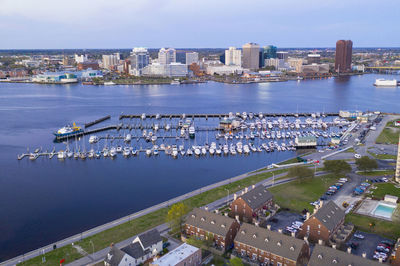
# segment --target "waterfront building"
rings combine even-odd
[[[353,42],[350,40],[340,40],[336,42],[335,65],[335,71],[339,73],[347,72],[351,72],[352,54],[352,48]]]
[[[105,266],[125,266],[132,265],[130,266],[145,264],[145,262],[149,262],[155,257],[162,251],[162,239],[157,229],[153,229],[136,237],[128,246],[119,249],[113,245],[107,255],[104,261]]]
[[[278,59],[282,59],[286,61],[288,58],[288,52],[282,51],[276,53]]]
[[[310,213],[307,213],[307,217],[299,231],[298,237],[302,238],[307,237],[310,241],[317,242],[320,240],[324,241],[325,243],[329,243],[329,241],[336,233],[341,227],[344,224],[345,212],[338,207],[332,200],[325,203],[321,200],[319,205],[315,206],[314,212],[310,217]]]
[[[143,47],[136,47],[134,48],[133,48],[128,60],[130,61],[130,67],[128,67],[128,69],[129,73],[136,76],[140,76],[141,75],[141,71],[144,67],[148,66],[150,61],[150,57],[149,53],[147,49]]]
[[[103,68],[106,69],[112,69],[119,64],[120,56],[120,54],[119,53],[115,53],[111,55],[103,55],[102,58]]]
[[[265,62],[265,67],[270,66],[272,66],[276,69],[274,70],[278,70],[285,67],[285,61],[284,59],[272,58],[270,59],[266,59]]]
[[[277,58],[277,47],[272,45],[267,45],[269,46],[264,46],[263,49],[263,59],[265,62],[265,59]]]
[[[225,50],[225,65],[232,65],[241,66],[242,64],[242,54],[241,50],[237,49],[234,47],[229,47],[229,49],[227,50]]]
[[[317,143],[317,138],[314,136],[296,136],[295,141],[295,146],[298,148],[312,148],[316,147]]]
[[[259,55],[260,47],[258,44],[254,43],[248,43],[242,46],[243,55],[242,62],[242,67],[246,69],[254,70],[258,70],[259,68]]]
[[[221,75],[240,74],[243,72],[243,68],[237,65],[223,65],[211,64],[206,67],[206,73],[209,75],[214,75],[216,74]]]
[[[234,200],[231,204],[231,212],[230,214],[232,218],[238,216],[241,221],[246,220],[247,222],[251,222],[253,218],[257,216],[257,213],[261,211],[265,208],[269,208],[269,207],[273,206],[273,195],[262,185],[258,185],[260,186],[254,187],[249,192],[247,186],[245,189],[246,193],[238,196],[234,193]]]
[[[198,266],[202,264],[202,258],[201,249],[190,245],[185,243],[178,247],[159,258],[151,263],[150,262],[150,266]]]
[[[88,69],[81,72],[81,78],[84,79],[100,78],[104,76],[103,75],[102,71],[93,69]]]
[[[243,223],[234,240],[234,251],[235,255],[248,259],[258,264],[269,265],[285,265],[290,266],[303,265],[307,262],[310,255],[310,251],[308,243],[304,240],[295,238],[294,235],[290,236],[284,234],[280,231],[278,232],[256,226],[251,224]]]
[[[196,208],[187,215],[184,227],[184,231],[187,237],[192,236],[203,240],[206,239],[212,239],[217,248],[224,250],[230,249],[232,247],[234,239],[236,235],[239,230],[240,225],[238,221],[229,217],[221,215],[217,213],[209,212],[200,208]]]
[[[158,56],[158,63],[161,64],[168,64],[175,63],[176,61],[176,51],[174,48],[170,48],[166,49],[165,48],[161,48],[159,51]]]
[[[351,111],[345,110],[340,110],[339,112],[339,116],[343,118],[358,119],[356,118],[362,116],[362,111],[355,110]]]
[[[88,56],[86,55],[79,55],[75,54],[74,57],[75,62],[78,63],[82,63],[88,60]]]
[[[199,54],[196,52],[187,52],[185,55],[186,59],[185,61],[186,65],[190,65],[194,63],[198,64],[199,62]]]
[[[184,77],[188,75],[188,66],[185,64],[178,63],[162,64],[158,63],[154,63],[152,64],[147,66],[142,69],[141,74],[144,76],[149,76],[168,77]]]
[[[47,73],[43,74],[40,74],[35,76],[32,80],[33,82],[38,83],[44,83],[59,84],[74,83],[78,82],[77,76],[75,74],[69,73],[63,73],[61,74],[57,73]]]
[[[347,252],[336,249],[336,245],[334,244],[330,247],[319,244],[317,244],[314,248],[308,264],[308,266],[319,266],[323,265],[330,266],[328,265],[359,266],[382,266],[383,264],[377,261],[370,260],[366,258],[366,252],[362,253],[362,256],[351,254],[352,249],[348,246]]]
[[[303,59],[301,58],[288,58],[288,63],[291,68],[294,68],[296,73],[298,73],[302,72]]]
[[[78,63],[77,66],[77,70],[81,70],[92,69],[97,70],[99,69],[99,65],[97,61],[83,61],[85,62]]]
[[[319,64],[320,62],[320,58],[321,58],[320,54],[310,53],[312,54],[308,54],[307,59],[307,63],[310,64]]]
[[[301,66],[301,70],[300,72],[305,76],[318,76],[325,75],[329,74],[329,65],[327,64],[318,64],[314,63],[310,65],[303,65]]]
[[[395,181],[399,183],[400,183],[400,136],[399,134],[399,139],[397,155],[396,167],[395,176]]]

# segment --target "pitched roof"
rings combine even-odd
[[[112,246],[106,257],[104,261],[108,263],[112,266],[114,266],[119,265],[120,261],[121,261],[125,254],[124,252],[119,249],[115,246]]]
[[[209,212],[199,208],[196,208],[186,216],[186,224],[188,224],[200,228],[209,232],[223,236],[225,237],[231,226],[235,221],[235,220],[229,217],[218,214],[212,213],[214,212]]]
[[[318,209],[316,213],[311,216],[310,218],[314,217],[320,221],[329,231],[331,231],[335,228],[336,228],[339,223],[339,222],[343,220],[345,216],[345,212],[338,207],[333,201],[329,201],[325,203],[324,202],[323,206]]]
[[[266,202],[270,200],[273,196],[264,186],[260,185],[249,191],[243,195],[239,196],[253,209],[256,209],[262,207]]]
[[[143,250],[141,244],[137,242],[133,243],[132,243],[125,247],[120,250],[124,252],[127,254],[136,259],[143,257],[143,254],[144,256],[146,252]]]
[[[270,252],[296,262],[301,252],[303,245],[307,243],[303,240],[288,236],[281,233],[269,230],[249,224],[243,223],[240,229],[235,238],[235,241],[252,246],[264,251]]]
[[[316,245],[311,256],[309,261],[308,266],[332,265],[339,266],[378,266],[383,264],[376,261],[371,260],[355,255],[329,247],[320,245]]]
[[[158,230],[156,229],[152,229],[154,230],[151,230],[138,236],[145,249],[150,246],[159,242],[163,240],[162,239]]]

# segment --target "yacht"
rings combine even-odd
[[[200,156],[201,155],[201,151],[197,146],[194,151],[194,152],[196,156]]]
[[[123,156],[128,157],[129,157],[131,152],[129,147],[124,147],[123,154]]]
[[[169,131],[171,127],[170,124],[166,124],[165,129],[167,131]]]
[[[147,156],[151,156],[152,152],[152,150],[150,149],[146,149],[146,154]]]
[[[214,148],[210,148],[209,151],[210,155],[214,155],[215,153],[215,149]]]
[[[205,147],[202,147],[201,150],[202,155],[206,155],[207,153],[207,151]]]
[[[122,153],[123,149],[122,150],[122,146],[118,145],[116,149],[117,154],[118,153]]]
[[[190,138],[194,138],[195,136],[195,127],[194,126],[190,126],[189,129],[189,136]]]
[[[128,134],[126,135],[124,140],[126,141],[124,142],[130,142],[132,138],[131,134]]]
[[[99,139],[96,135],[92,135],[91,137],[90,135],[89,142],[91,144],[96,143],[100,140]]]
[[[220,148],[217,148],[215,151],[216,155],[221,155],[222,151]]]
[[[109,155],[112,159],[113,158],[117,155],[117,149],[113,147],[110,149]]]
[[[133,156],[134,156],[138,155],[138,151],[137,150],[133,150],[131,151],[132,155]]]
[[[61,152],[60,150],[57,154],[57,158],[61,160],[63,160],[67,157],[66,152],[61,150]]]
[[[156,134],[155,136],[154,134],[151,138],[152,143],[153,142],[156,142],[157,138]]]
[[[159,151],[157,147],[153,149],[153,155],[157,156],[159,153]]]
[[[194,154],[193,153],[192,149],[189,148],[186,153],[189,157],[190,156]]]
[[[177,158],[178,154],[178,151],[176,146],[175,145],[172,149],[172,154],[171,152],[172,157]]]
[[[143,120],[147,119],[146,118],[146,114],[144,113],[142,113],[141,118]]]

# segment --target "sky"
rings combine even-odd
[[[130,48],[140,46],[151,48],[165,47],[186,48],[222,48],[232,46],[239,47],[248,42],[255,42],[264,45],[273,44],[279,47],[333,47],[338,39],[351,39],[356,47],[400,47],[400,9],[399,0],[239,0],[70,0],[66,1],[54,0],[0,0],[0,49],[62,49],[85,48]]]

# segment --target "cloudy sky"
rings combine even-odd
[[[155,48],[164,46],[181,48],[186,47],[194,48],[239,46],[247,42],[256,42],[262,45],[274,44],[280,47],[333,47],[337,39],[352,39],[355,47],[400,47],[400,13],[399,0],[239,0],[70,0],[66,1],[54,0],[0,0],[0,49],[23,48],[130,48],[136,46]]]

